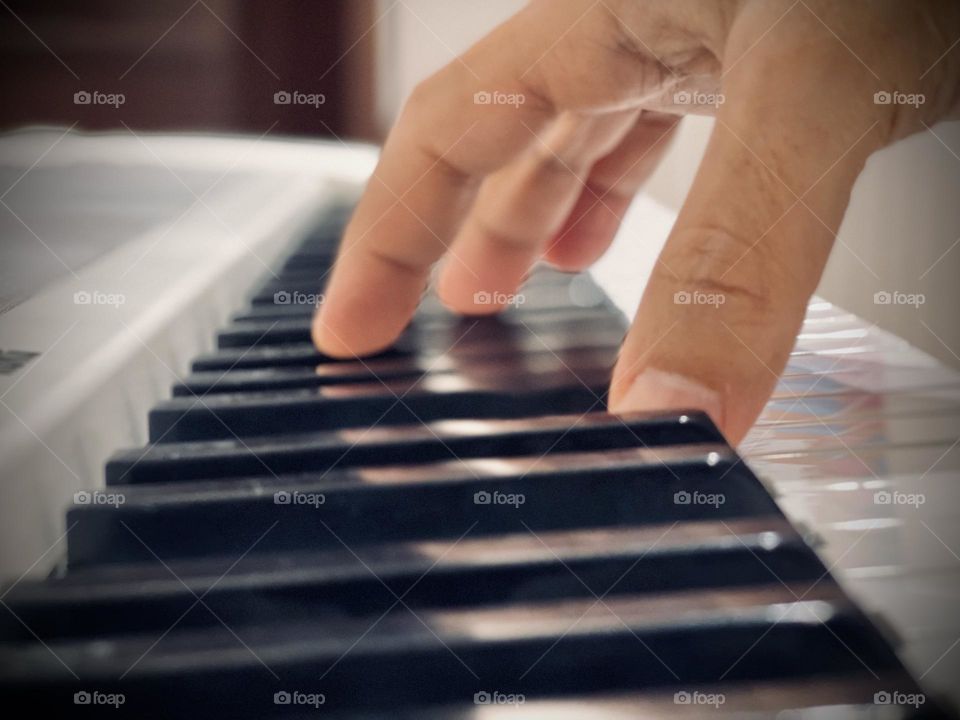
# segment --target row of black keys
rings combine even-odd
[[[837,587],[822,564],[705,416],[691,411],[615,418],[604,413],[604,393],[624,324],[610,305],[571,306],[571,277],[541,269],[524,288],[526,302],[496,319],[457,319],[428,297],[397,346],[375,358],[331,363],[308,344],[311,307],[294,304],[329,267],[337,222],[304,241],[218,337],[218,351],[198,358],[189,374],[150,415],[150,445],[118,453],[108,464],[105,490],[78,495],[68,515],[67,571],[45,581],[13,583],[2,597],[8,611],[0,620],[0,684],[6,694],[58,715],[98,711],[97,698],[124,697],[119,711],[134,717],[288,717],[320,701],[327,716],[467,717],[478,707],[491,717],[523,715],[515,700],[522,695],[532,716],[586,706],[590,717],[616,716],[637,701],[649,710],[651,694],[720,686],[751,708],[763,688],[786,708],[820,703],[829,683],[840,704],[868,705],[874,691],[915,689],[888,645]]]

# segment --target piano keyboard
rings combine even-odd
[[[702,413],[683,411],[616,417],[604,413],[604,391],[626,323],[598,289],[571,301],[572,276],[538,268],[523,290],[525,302],[494,318],[454,318],[430,295],[393,349],[371,358],[335,362],[315,352],[308,339],[315,279],[328,270],[345,213],[338,210],[295,247],[217,338],[217,350],[194,359],[191,371],[149,415],[150,444],[116,453],[107,465],[105,487],[77,495],[67,514],[67,558],[62,570],[45,580],[7,583],[0,620],[0,683],[5,697],[52,717],[89,712],[112,716],[260,718],[323,715],[343,718],[772,717],[785,710],[797,718],[937,716],[937,710],[904,669],[888,642],[848,598],[755,476]]]

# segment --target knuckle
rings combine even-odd
[[[550,176],[581,178],[587,174],[582,159],[567,152],[565,148],[553,146],[546,144],[537,144],[533,149],[534,160],[539,173]]]
[[[460,101],[460,93],[469,86],[466,78],[462,77],[463,69],[455,65],[447,65],[428,77],[419,81],[413,88],[404,103],[398,125],[405,128],[410,132],[422,134],[424,128],[434,128],[443,129],[442,118],[452,104]]]
[[[437,75],[433,75],[420,81],[414,86],[407,99],[405,105],[405,113],[418,117],[424,113],[427,108],[431,107],[433,102],[438,96],[438,89],[439,83]]]
[[[517,232],[508,231],[497,226],[493,220],[478,216],[472,221],[477,232],[486,244],[496,251],[513,253],[520,252],[529,252],[535,244],[535,240],[530,235]]]
[[[570,174],[567,163],[560,154],[564,150],[549,140],[541,140],[531,146],[531,155],[538,171],[553,174],[558,174],[563,173]]]
[[[681,304],[710,305],[722,313],[723,321],[733,326],[756,327],[773,326],[782,321],[785,313],[790,312],[796,302],[791,289],[797,286],[795,275],[775,245],[765,238],[755,239],[715,228],[699,228],[683,231],[673,238],[671,251],[664,253],[663,262],[657,264],[654,274],[658,281],[677,289],[674,301]]]

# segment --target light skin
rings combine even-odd
[[[872,153],[957,113],[960,108],[960,47],[950,47],[960,35],[960,3],[947,0],[535,0],[457,59],[417,86],[386,141],[380,161],[348,227],[312,335],[317,348],[334,357],[366,356],[390,345],[410,320],[437,260],[442,262],[437,290],[443,302],[458,313],[478,315],[503,309],[474,303],[475,292],[516,294],[532,264],[541,259],[568,271],[586,268],[607,249],[631,200],[667,149],[679,117],[690,112],[716,115],[716,125],[692,187],[649,282],[614,371],[608,402],[613,412],[696,407],[708,412],[734,444],[743,438],[762,409],[788,359],[809,300],[821,276],[858,175]],[[722,294],[720,306],[675,303],[677,292]],[[494,103],[475,103],[475,93],[501,92]],[[876,92],[900,93],[892,103],[876,102]],[[907,103],[906,95],[923,96],[923,103]]]

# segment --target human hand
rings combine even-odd
[[[438,288],[441,299],[455,311],[479,315],[500,309],[474,305],[474,293],[512,295],[538,258],[570,270],[587,267],[607,249],[634,194],[662,156],[680,114],[715,113],[717,123],[693,185],[648,284],[614,372],[608,403],[613,412],[695,406],[708,411],[733,444],[740,441],[760,413],[785,365],[827,259],[856,179],[871,153],[956,112],[960,89],[960,5],[946,0],[599,0],[537,0],[416,88],[388,138],[379,163],[347,229],[322,308],[313,321],[313,338],[319,349],[338,358],[371,353],[391,345],[414,313],[434,262],[446,254]],[[723,304],[685,304],[675,300],[696,292],[723,296]]]

